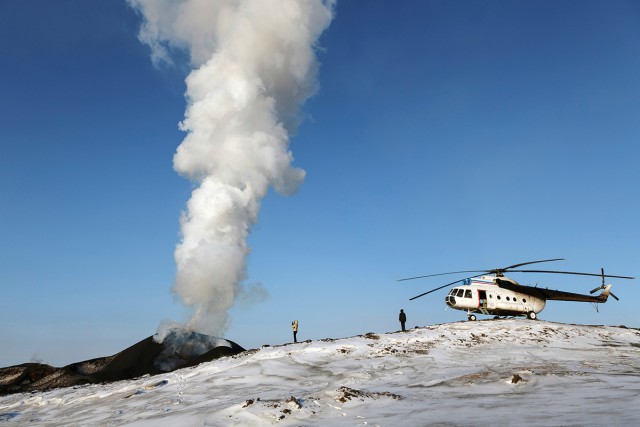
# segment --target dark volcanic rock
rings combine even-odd
[[[149,374],[153,375],[195,365],[226,356],[230,356],[246,351],[242,347],[231,341],[192,332],[173,330],[167,335],[162,343],[155,342],[153,335],[114,355],[75,363],[59,368],[37,363],[27,363],[0,369],[0,395],[24,392],[49,390],[55,388],[95,383],[109,382],[130,379]]]
[[[4,389],[8,390],[14,387],[27,387],[50,375],[54,374],[59,369],[48,365],[36,363],[26,363],[23,364],[0,369],[0,394],[8,394]],[[10,393],[14,391],[9,391]]]

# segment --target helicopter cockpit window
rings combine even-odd
[[[458,289],[457,291],[457,295],[455,296],[462,297],[463,297],[464,293],[464,289]]]
[[[456,295],[457,290],[458,289],[454,288],[450,291],[449,295],[454,296]]]
[[[464,297],[467,298],[472,298],[471,291],[472,290],[469,289],[465,290],[465,294]]]

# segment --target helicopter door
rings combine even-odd
[[[487,298],[486,291],[484,290],[479,290],[479,309],[483,311],[485,311],[487,307]]]

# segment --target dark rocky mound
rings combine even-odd
[[[172,330],[161,343],[156,342],[153,335],[114,355],[75,363],[59,368],[37,363],[27,363],[4,368],[0,368],[0,395],[24,392],[49,390],[55,388],[86,384],[110,382],[135,378],[148,374],[153,375],[195,365],[226,356],[232,356],[246,350],[232,341],[191,332]]]

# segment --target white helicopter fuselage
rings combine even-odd
[[[475,320],[473,313],[502,316],[526,316],[532,319],[545,308],[546,300],[529,294],[520,293],[509,289],[502,288],[496,284],[496,276],[484,276],[477,278],[466,279],[463,284],[452,288],[445,298],[446,305],[457,310],[466,311],[470,319]],[[506,280],[514,284],[519,285],[513,280],[505,277],[501,277],[502,282]]]
[[[605,284],[605,277],[611,277],[629,279],[636,278],[628,276],[605,275],[603,267],[600,274],[578,272],[547,270],[522,270],[517,268],[527,265],[561,260],[561,258],[525,262],[512,265],[507,267],[485,270],[481,274],[452,282],[410,298],[412,300],[458,283],[462,285],[453,287],[445,298],[447,306],[457,310],[466,311],[469,320],[476,320],[475,313],[479,314],[501,316],[525,316],[531,319],[536,319],[538,313],[544,309],[548,300],[558,301],[587,302],[594,304],[606,303],[610,295],[616,300],[620,299],[611,292],[612,284]],[[601,276],[602,284],[598,287],[590,291],[590,295],[540,287],[520,284],[504,275],[505,272],[524,273],[546,273],[591,276]],[[451,274],[472,273],[482,272],[480,270],[461,271],[426,275],[406,278],[398,281],[410,280]],[[592,295],[600,290],[599,295]]]

